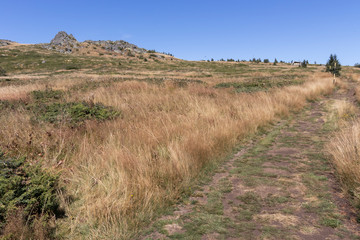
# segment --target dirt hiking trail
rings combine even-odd
[[[155,222],[140,239],[279,239],[360,239],[360,226],[356,221],[356,216],[348,202],[343,195],[334,175],[334,170],[329,162],[329,158],[324,153],[324,145],[328,140],[333,130],[329,118],[330,113],[328,107],[334,99],[353,101],[353,92],[347,92],[339,90],[332,95],[310,104],[305,110],[277,123],[272,129],[245,146],[221,167],[215,174],[210,182],[200,187],[189,199],[178,205],[173,213],[162,217]]]

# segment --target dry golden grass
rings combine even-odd
[[[328,145],[327,150],[332,156],[332,161],[338,174],[338,176],[346,192],[348,192],[357,199],[358,203],[360,203],[360,157],[359,153],[360,145],[360,122],[356,121],[352,125],[340,130],[334,137]]]
[[[340,181],[345,192],[354,200],[357,207],[360,202],[360,157],[359,153],[360,141],[360,123],[356,118],[359,109],[353,104],[345,100],[338,100],[334,102],[333,109],[335,113],[335,125],[338,125],[339,130],[326,146],[327,151],[331,156],[332,162],[337,173],[338,178]],[[348,79],[353,82],[358,78],[357,74],[351,73],[353,74],[346,74]],[[358,86],[355,90],[357,101],[360,101],[359,94],[360,94],[360,90]]]
[[[327,74],[317,73],[308,76],[305,84],[275,89],[265,92],[245,93],[237,94],[231,89],[214,89],[212,84],[228,80],[210,77],[205,80],[210,85],[190,84],[186,87],[180,87],[167,80],[162,86],[139,81],[114,82],[82,91],[74,91],[66,95],[66,101],[86,101],[90,98],[97,102],[112,106],[121,111],[123,117],[102,123],[88,121],[80,128],[73,129],[64,124],[59,124],[55,129],[51,124],[37,125],[31,124],[31,119],[24,109],[16,109],[6,116],[0,116],[0,145],[5,149],[43,159],[44,165],[56,171],[61,171],[62,180],[66,185],[67,193],[63,193],[63,203],[68,216],[61,224],[61,231],[70,238],[113,239],[130,238],[162,208],[179,199],[206,165],[218,160],[228,152],[243,138],[280,117],[286,116],[289,112],[299,110],[305,105],[307,100],[312,100],[323,94],[330,93],[333,89],[332,81]],[[68,89],[72,86],[89,81],[86,75],[72,78],[67,75],[57,77],[58,81],[44,81],[36,85],[22,85],[13,90],[4,86],[4,95],[8,99],[20,99],[31,91],[45,88],[49,86],[55,89]],[[95,77],[90,81],[103,82],[108,81],[110,77]],[[76,201],[68,202],[66,194],[73,196]],[[254,74],[254,76],[268,76],[268,74]],[[155,75],[162,75],[160,70]]]
[[[290,111],[302,108],[308,99],[314,99],[321,94],[329,93],[332,89],[331,79],[320,79],[307,82],[304,86],[294,86],[265,93],[261,92],[250,94],[235,94],[226,90],[221,91],[201,86],[192,86],[187,89],[177,88],[170,84],[161,87],[138,82],[127,82],[115,84],[110,87],[99,88],[91,92],[94,96],[95,102],[101,102],[121,109],[124,118],[114,121],[105,123],[100,127],[96,125],[88,124],[85,133],[79,139],[79,149],[75,152],[67,166],[72,168],[65,175],[71,185],[71,191],[81,197],[81,205],[68,211],[73,221],[68,226],[76,236],[82,227],[91,227],[89,235],[96,238],[113,237],[128,238],[137,227],[153,216],[155,210],[178,198],[205,165],[221,156],[233,147],[240,139],[279,117],[286,115]],[[81,98],[86,100],[86,93]]]
[[[335,114],[338,121],[345,120],[347,121],[354,116],[354,115],[357,111],[357,109],[353,104],[348,101],[344,100],[335,100],[332,107],[334,109],[332,109]]]

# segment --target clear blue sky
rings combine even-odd
[[[360,60],[360,0],[347,1],[319,0],[301,0],[297,1],[289,0],[266,0],[240,1],[226,0],[218,1],[189,0],[175,1],[156,0],[139,1],[91,0],[83,1],[71,0],[56,1],[34,0],[1,0],[0,7],[0,39],[8,39],[23,43],[34,43],[49,42],[57,32],[63,30],[74,35],[80,41],[89,40],[125,40],[144,48],[173,53],[177,57],[189,60],[232,58],[236,59],[265,58],[289,61],[307,59],[311,62],[325,63],[331,53],[336,53],[343,65],[352,65]]]

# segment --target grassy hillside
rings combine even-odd
[[[42,49],[32,44],[0,48],[0,65],[8,75],[0,78],[0,149],[10,157],[26,157],[26,162],[39,164],[51,174],[58,177],[57,198],[66,215],[61,217],[51,212],[47,213],[56,217],[56,231],[49,234],[72,239],[81,238],[109,239],[130,238],[164,209],[191,192],[192,184],[207,167],[220,161],[237,144],[244,138],[293,111],[301,109],[307,102],[332,91],[331,79],[321,66],[295,67],[285,64],[272,65],[263,63],[231,62],[203,62],[185,61],[168,57],[164,58],[154,57],[149,53],[132,57],[111,55],[99,52],[82,53],[70,55]],[[12,229],[13,233],[20,232],[30,223],[14,224],[12,218],[4,218],[4,229]],[[48,231],[52,226],[45,226],[43,231]],[[21,210],[20,204],[13,207]],[[36,230],[40,227],[29,226]],[[41,217],[41,212],[34,219]]]

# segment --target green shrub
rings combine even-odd
[[[269,59],[264,59],[263,62],[265,63],[269,63]]]
[[[80,69],[80,67],[76,65],[69,65],[65,66],[65,69],[68,70],[73,70]]]
[[[54,100],[58,100],[62,98],[64,94],[64,92],[60,90],[59,90],[45,89],[47,90],[42,90],[34,91],[31,93],[34,100],[37,101],[43,101]]]
[[[95,104],[92,104],[84,102],[71,102],[69,103],[54,103],[48,104],[42,103],[30,106],[30,110],[34,111],[33,112],[36,120],[38,120],[52,123],[56,123],[62,121],[67,121],[73,124],[78,124],[86,120],[97,120],[102,121],[117,118],[121,113],[111,108],[99,103]]]
[[[63,211],[60,209],[59,200],[56,193],[60,188],[58,184],[58,176],[45,171],[37,164],[27,164],[25,158],[11,158],[6,156],[0,152],[0,223],[2,228],[4,226],[7,216],[18,208],[22,209],[26,219],[32,220],[35,216],[42,215],[52,215],[59,216],[63,215]]]

